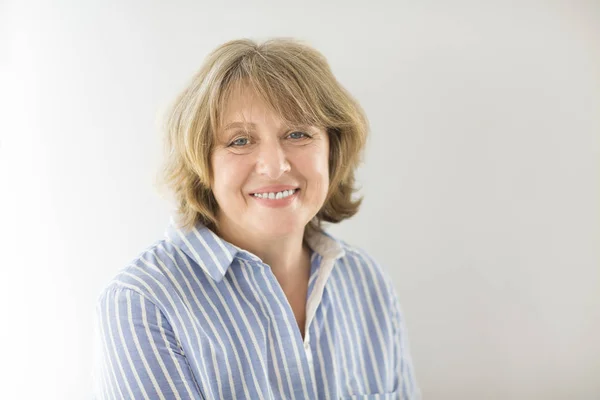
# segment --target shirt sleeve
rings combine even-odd
[[[421,393],[415,378],[414,369],[409,347],[408,335],[405,322],[399,301],[396,294],[392,292],[392,318],[393,340],[393,349],[394,387],[397,388],[403,400],[421,400]]]
[[[94,330],[95,339],[93,375],[95,399],[202,399],[201,395],[184,353],[170,324],[159,308],[144,296],[133,290],[119,287],[111,287],[103,292],[96,305],[96,314]]]

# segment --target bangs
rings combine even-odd
[[[224,78],[219,92],[215,97],[210,111],[212,122],[213,135],[217,134],[225,124],[224,117],[229,101],[236,96],[245,96],[254,97],[263,102],[274,115],[280,119],[287,128],[306,126],[315,126],[322,127],[327,125],[326,119],[318,110],[319,106],[314,98],[318,98],[314,85],[301,84],[301,76],[294,74],[290,66],[281,65],[267,61],[261,58],[251,56],[242,59],[229,72]]]
[[[165,125],[165,163],[161,175],[160,186],[171,190],[175,197],[178,212],[186,229],[192,229],[198,221],[213,229],[218,228],[217,213],[219,208],[211,188],[211,155],[221,130],[228,121],[223,120],[230,101],[241,95],[244,100],[259,101],[288,129],[308,128],[312,126],[326,130],[329,140],[329,170],[330,176],[328,194],[323,206],[310,224],[319,230],[321,222],[339,222],[354,215],[359,209],[361,199],[354,199],[354,172],[359,163],[369,128],[365,113],[354,97],[337,81],[323,55],[309,45],[293,39],[273,38],[261,44],[249,39],[238,39],[224,43],[211,52],[191,81],[178,96],[169,111]]]

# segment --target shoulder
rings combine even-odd
[[[353,244],[351,244],[339,239],[335,239],[341,245],[344,250],[344,254],[338,262],[341,266],[343,270],[353,275],[357,278],[363,281],[374,290],[378,291],[381,296],[390,297],[394,292],[393,283],[391,279],[388,267],[381,263],[370,253],[363,248]]]
[[[356,303],[360,313],[368,316],[373,324],[384,328],[391,332],[393,328],[390,323],[391,319],[395,316],[395,310],[398,297],[388,269],[367,251],[361,247],[342,241],[338,241],[343,245],[344,253],[334,268],[335,273],[334,290],[339,282],[348,296],[356,298]]]
[[[161,239],[155,242],[142,251],[116,273],[101,290],[96,299],[96,306],[103,308],[111,302],[123,301],[126,296],[142,298],[154,304],[159,304],[164,291],[171,284],[168,276],[170,267],[175,261],[174,255],[177,251],[171,243]]]

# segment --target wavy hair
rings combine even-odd
[[[335,78],[325,57],[312,47],[296,39],[274,38],[260,44],[249,39],[232,40],[221,45],[210,53],[184,90],[179,94],[168,112],[164,127],[164,145],[165,157],[158,181],[161,190],[167,187],[176,200],[180,228],[189,230],[199,222],[214,230],[219,229],[216,214],[219,206],[212,192],[211,152],[217,133],[222,126],[224,106],[233,92],[241,87],[248,88],[267,104],[284,123],[291,126],[311,125],[325,128],[330,141],[328,194],[322,207],[308,225],[319,230],[323,221],[336,223],[353,216],[358,210],[363,198],[352,198],[355,191],[355,169],[360,163],[369,128],[365,112],[356,100]]]

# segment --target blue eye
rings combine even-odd
[[[308,136],[306,133],[298,131],[297,131],[289,134],[288,137],[289,137],[296,140],[301,139],[308,137]]]
[[[247,145],[249,141],[249,139],[244,137],[241,137],[236,139],[232,142],[231,142],[230,146],[241,147]]]

